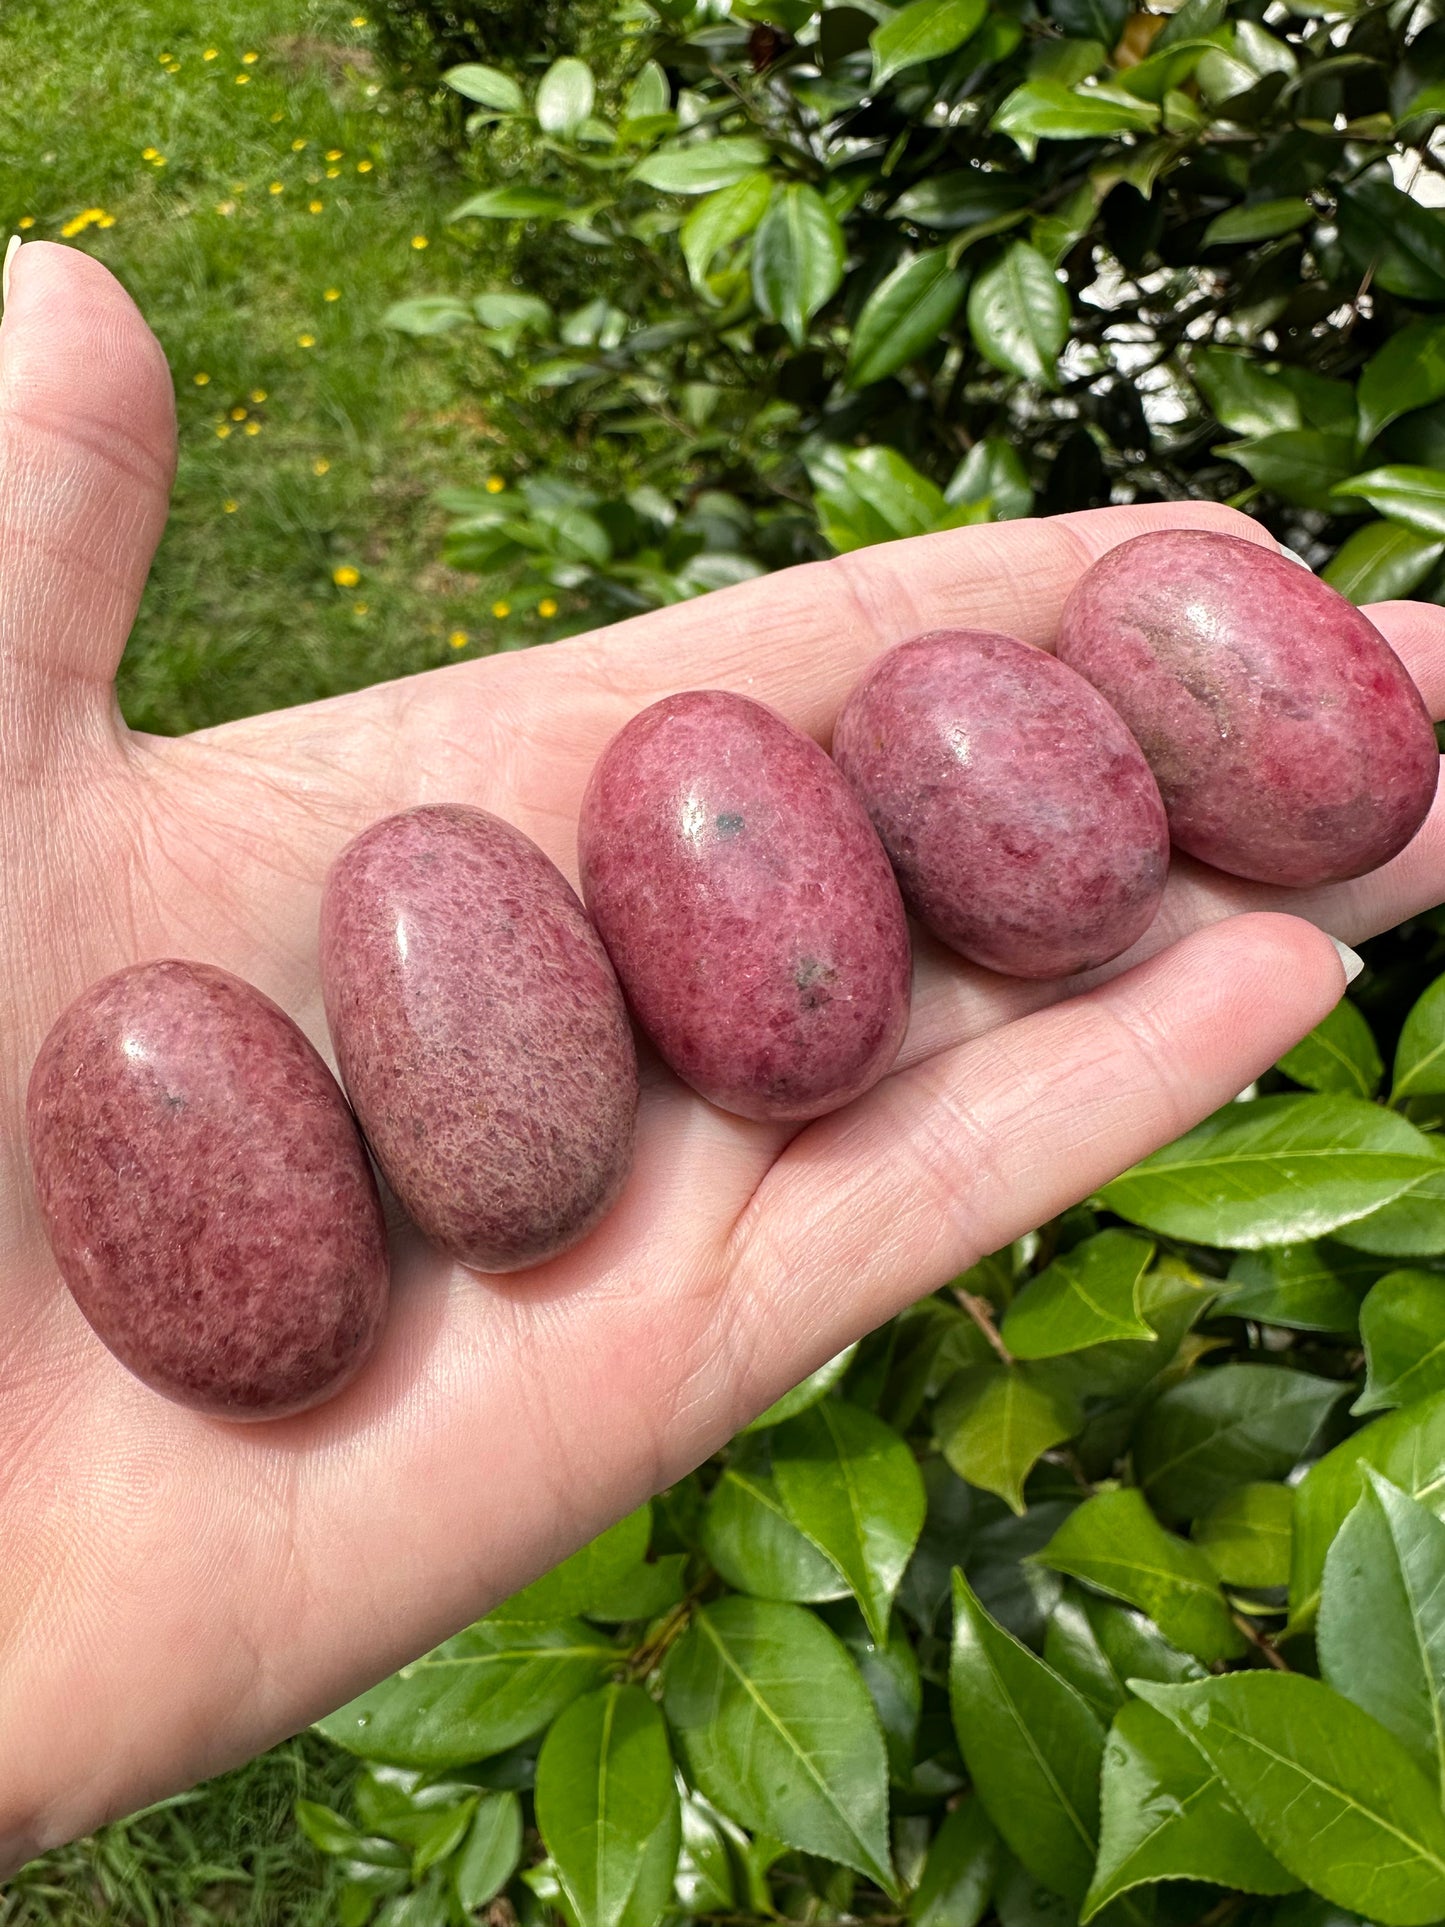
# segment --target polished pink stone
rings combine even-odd
[[[918,636],[883,655],[849,697],[835,727],[833,758],[865,806],[892,860],[907,908],[944,942],[977,963],[1017,977],[1054,979],[1119,955],[1142,935],[1157,912],[1168,868],[1168,829],[1158,789],[1140,750],[1117,715],[1087,682],[1047,653],[1006,635],[957,629]]]
[[[524,833],[487,811],[451,805],[416,808],[375,823],[340,854],[325,885],[321,925],[322,990],[342,1077],[381,1169],[415,1224],[441,1249],[473,1268],[497,1273],[539,1263],[581,1240],[616,1202],[631,1166],[637,1098],[636,1056],[624,1000],[602,944],[564,875]]]
[[[36,1193],[60,1272],[97,1335],[132,1372],[166,1396],[220,1417],[263,1418],[298,1412],[335,1394],[364,1363],[383,1325],[389,1285],[385,1229],[377,1190],[354,1119],[323,1060],[288,1016],[252,986],[209,965],[168,959],[128,968],[89,987],[62,1015],[43,1044],[28,1086],[28,1128]]]
[[[1407,671],[1368,617],[1309,571],[1267,546],[1204,530],[1171,530],[1143,534],[1107,552],[1081,578],[1064,609],[1058,655],[1091,681],[1125,720],[1155,771],[1176,845],[1221,870],[1263,882],[1302,888],[1365,874],[1398,853],[1420,828],[1435,795],[1439,765],[1431,719]]]
[[[887,858],[861,806],[820,748],[762,704],[722,691],[697,691],[665,698],[633,718],[605,750],[594,771],[580,813],[579,846],[584,895],[640,1022],[670,1066],[700,1093],[724,1109],[758,1119],[807,1119],[839,1107],[870,1087],[894,1062],[907,1025],[911,967],[906,918]]]

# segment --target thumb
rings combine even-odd
[[[103,265],[77,250],[39,241],[14,249],[6,264],[4,320],[0,330],[0,745],[7,755],[53,741],[57,727],[75,728],[77,707],[105,728],[113,721],[111,686],[164,525],[175,459],[174,396],[164,353],[127,293]]]

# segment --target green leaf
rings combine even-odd
[[[1438,1095],[1445,1092],[1445,976],[1440,976],[1413,1004],[1404,1022],[1395,1056],[1391,1101],[1398,1104],[1406,1096]]]
[[[779,1426],[772,1436],[772,1469],[779,1496],[793,1525],[832,1559],[858,1600],[875,1641],[886,1644],[892,1601],[924,1524],[926,1497],[917,1462],[901,1437],[876,1416],[841,1400],[825,1400]]]
[[[1231,444],[1219,452],[1245,469],[1259,485],[1299,505],[1325,513],[1348,513],[1349,504],[1339,498],[1359,492],[1344,486],[1357,457],[1353,436],[1308,427],[1278,431],[1257,439]]]
[[[1330,1244],[1305,1243],[1235,1255],[1228,1274],[1230,1288],[1217,1304],[1220,1312],[1286,1328],[1352,1334],[1357,1331],[1362,1297],[1381,1269],[1373,1259]]]
[[[738,1901],[738,1884],[728,1843],[728,1825],[716,1811],[696,1793],[688,1792],[681,1802],[682,1845],[675,1885],[678,1899],[687,1915],[735,1911]]]
[[[1445,1512],[1445,1393],[1438,1393],[1371,1423],[1318,1460],[1296,1489],[1291,1581],[1291,1627],[1306,1627],[1313,1617],[1328,1548],[1365,1489],[1367,1468],[1372,1468],[1438,1513]]]
[[[317,1724],[326,1738],[360,1756],[425,1769],[472,1762],[501,1752],[546,1727],[557,1714],[619,1664],[619,1650],[577,1620],[547,1626],[484,1618]]]
[[[820,448],[809,453],[808,466],[824,534],[838,553],[931,530],[946,511],[942,492],[894,449],[877,446],[851,450]]]
[[[430,1869],[450,1857],[456,1850],[469,1830],[478,1802],[475,1794],[455,1806],[428,1815],[414,1834],[411,1876],[414,1882],[420,1882]]]
[[[1066,1589],[1049,1620],[1044,1643],[1044,1659],[1087,1699],[1106,1725],[1129,1699],[1128,1680],[1137,1677],[1172,1682],[1203,1676],[1199,1663],[1170,1645],[1152,1623],[1132,1609],[1072,1586]]]
[[[753,244],[752,267],[753,289],[758,308],[767,318],[782,325],[796,348],[803,347],[810,321],[838,289],[843,277],[845,246],[842,231],[831,209],[814,188],[796,183],[777,190],[757,229]]]
[[[650,1502],[622,1519],[540,1579],[518,1592],[497,1609],[493,1618],[550,1622],[588,1613],[633,1571],[646,1555],[651,1535],[652,1514]]]
[[[1242,1483],[1284,1478],[1305,1454],[1325,1418],[1346,1389],[1340,1382],[1285,1368],[1254,1363],[1231,1363],[1212,1370],[1196,1371],[1165,1391],[1151,1406],[1135,1433],[1132,1456],[1135,1476],[1151,1505],[1165,1518],[1174,1521],[1197,1517]]]
[[[1140,1885],[1166,1879],[1196,1879],[1259,1894],[1282,1894],[1301,1884],[1268,1853],[1225,1792],[1215,1771],[1189,1740],[1154,1707],[1137,1700],[1121,1708],[1104,1746],[1099,1857],[1082,1916],[1086,1920],[1120,1895]]]
[[[306,1799],[297,1799],[293,1809],[295,1820],[301,1832],[321,1852],[330,1856],[352,1855],[362,1841],[357,1829],[332,1808]]]
[[[671,90],[665,69],[655,60],[649,60],[638,73],[627,93],[624,110],[624,117],[630,121],[646,120],[668,113],[671,107]]]
[[[856,390],[886,378],[935,344],[961,306],[967,280],[949,265],[948,249],[939,248],[902,261],[871,294],[857,319],[850,346],[847,374],[848,385]]]
[[[508,290],[485,292],[473,298],[471,306],[476,320],[484,327],[495,332],[513,331],[526,332],[546,329],[552,320],[552,310],[547,302],[536,296]],[[498,508],[494,498],[484,498]]]
[[[1375,1105],[1339,1096],[1280,1096],[1229,1106],[1104,1188],[1100,1195],[1108,1208],[1146,1228],[1202,1244],[1250,1249],[1314,1239],[1388,1204],[1430,1173],[1436,1162],[1422,1133]]]
[[[538,1757],[535,1799],[538,1825],[572,1915],[581,1927],[654,1927],[671,1904],[681,1836],[678,1794],[663,1715],[640,1686],[610,1684],[572,1704],[551,1726]]]
[[[488,189],[456,208],[449,218],[453,221],[471,217],[508,220],[532,220],[551,222],[570,218],[578,211],[571,202],[556,194],[545,190],[515,185]]]
[[[1171,1720],[1214,1767],[1227,1793],[1267,1849],[1288,1872],[1331,1901],[1392,1927],[1424,1927],[1445,1913],[1445,1823],[1433,1788],[1395,1737],[1364,1712],[1318,1681],[1296,1674],[1249,1672],[1174,1687],[1139,1683],[1139,1696]]]
[[[986,0],[912,0],[880,24],[869,37],[874,59],[872,86],[876,89],[901,70],[954,52],[977,30],[987,10]]]
[[[1428,577],[1445,550],[1445,542],[1413,531],[1397,523],[1383,520],[1369,523],[1351,533],[1321,574],[1325,581],[1357,605],[1407,597]]]
[[[597,90],[591,70],[584,61],[572,56],[566,56],[555,61],[544,74],[539,84],[535,101],[535,112],[542,131],[562,140],[571,140],[592,112]]]
[[[446,84],[467,99],[502,113],[522,113],[525,107],[525,99],[521,88],[511,76],[493,67],[474,63],[464,63],[445,71],[441,77]]]
[[[966,1797],[945,1816],[930,1844],[924,1871],[910,1902],[909,1917],[914,1927],[976,1927],[989,1907],[998,1868],[998,1835],[978,1798]]]
[[[1405,1269],[1391,1272],[1372,1287],[1361,1308],[1360,1327],[1367,1360],[1367,1385],[1352,1409],[1358,1414],[1404,1405],[1445,1390],[1445,1277],[1421,1270]]]
[[[1158,124],[1161,112],[1156,105],[1097,87],[1072,89],[1056,81],[1036,79],[1023,83],[1005,98],[991,123],[995,131],[1010,136],[1030,160],[1038,140],[1109,139],[1128,133],[1152,131]]]
[[[891,1774],[900,1781],[907,1781],[913,1769],[922,1702],[922,1681],[916,1654],[906,1631],[895,1622],[886,1643],[875,1643],[859,1615],[840,1635],[861,1676],[882,1726]]]
[[[1445,398],[1445,324],[1438,320],[1421,320],[1399,329],[1365,366],[1357,382],[1361,443],[1367,446],[1389,424],[1401,416]]]
[[[1428,1777],[1445,1787],[1445,1523],[1379,1475],[1371,1475],[1361,1500],[1349,1516],[1327,1555],[1318,1619],[1318,1648],[1321,1674],[1332,1687],[1379,1720],[1405,1746]]]
[[[1140,1287],[1155,1250],[1152,1244],[1112,1228],[1088,1239],[1054,1261],[1026,1285],[1007,1312],[1001,1328],[1001,1339],[1017,1359],[1040,1359],[1080,1350],[1094,1344],[1121,1339],[1154,1340],[1157,1335],[1140,1314]]]
[[[987,503],[993,520],[1012,520],[1030,515],[1033,505],[1033,491],[1022,461],[1012,443],[1000,436],[988,436],[976,441],[953,475],[945,492],[945,500],[949,505]]]
[[[1113,48],[1121,36],[1129,14],[1128,0],[1049,0],[1048,13],[1062,33],[1071,38],[1096,41],[1104,49]]]
[[[1038,1556],[1039,1562],[1125,1600],[1147,1613],[1172,1643],[1205,1663],[1243,1655],[1248,1646],[1232,1619],[1213,1568],[1202,1551],[1165,1530],[1153,1516],[1139,1490],[1122,1488],[1097,1494],[1068,1516]]]
[[[1354,264],[1372,272],[1377,285],[1406,299],[1437,304],[1445,301],[1445,225],[1436,209],[1426,207],[1377,174],[1351,184],[1339,195],[1339,235]]]
[[[772,193],[772,178],[766,171],[750,171],[734,182],[707,195],[688,215],[680,231],[680,242],[693,285],[703,289],[712,264],[718,253],[754,231],[767,209]]]
[[[685,1596],[687,1553],[663,1554],[652,1562],[640,1562],[606,1588],[598,1587],[583,1615],[591,1620],[612,1624],[655,1618],[679,1604]]]
[[[1260,242],[1293,232],[1314,218],[1314,210],[1308,202],[1299,197],[1287,197],[1235,206],[1209,222],[1199,245],[1206,249],[1222,245]]]
[[[1032,200],[1028,186],[999,171],[970,167],[929,176],[914,183],[894,200],[889,212],[893,217],[942,232],[961,230],[1023,214]]]
[[[1041,1454],[1076,1433],[1083,1419],[1073,1392],[1061,1387],[1047,1366],[1007,1365],[993,1360],[956,1375],[941,1399],[934,1419],[939,1443],[949,1466],[971,1485],[997,1494],[1016,1514],[1024,1511],[1023,1484]]]
[[[728,1465],[710,1494],[703,1520],[703,1544],[710,1560],[729,1585],[757,1597],[805,1603],[846,1597],[848,1582],[829,1557],[791,1522],[766,1464],[749,1460]]]
[[[1229,1493],[1194,1523],[1192,1535],[1224,1583],[1235,1588],[1269,1589],[1287,1586],[1289,1577],[1294,1495],[1289,1487],[1281,1483],[1259,1482],[1246,1484]]]
[[[522,1861],[523,1827],[519,1796],[511,1789],[484,1793],[478,1805],[466,1840],[454,1863],[452,1874],[455,1893],[462,1908],[469,1912],[483,1907],[501,1891]]]
[[[1269,370],[1247,354],[1220,348],[1195,349],[1188,364],[1190,373],[1218,421],[1238,435],[1258,438],[1303,425],[1297,396],[1278,370]]]
[[[771,1429],[815,1405],[843,1379],[857,1352],[856,1343],[839,1353],[801,1381],[743,1429],[745,1434]]]
[[[733,136],[665,147],[644,158],[633,170],[631,177],[664,192],[681,195],[707,194],[735,185],[767,164],[770,155],[766,143],[749,136]]]
[[[1004,371],[1049,387],[1055,384],[1057,357],[1068,336],[1070,313],[1068,294],[1045,257],[1027,243],[1017,242],[977,278],[969,295],[968,322],[974,341],[985,358]]]
[[[1427,1140],[1436,1154],[1436,1168],[1393,1203],[1337,1231],[1337,1241],[1374,1257],[1389,1259],[1424,1257],[1445,1253],[1445,1142],[1434,1135]]]
[[[1378,1090],[1383,1074],[1383,1063],[1369,1025],[1356,1006],[1343,998],[1320,1024],[1278,1061],[1278,1068],[1297,1083],[1317,1092],[1372,1098]]]
[[[889,1858],[886,1753],[876,1713],[844,1647],[816,1618],[801,1607],[732,1597],[702,1609],[668,1660],[665,1677],[665,1708],[694,1782],[707,1798],[741,1825],[850,1866],[896,1894]]]
[[[474,316],[468,302],[452,296],[437,295],[410,298],[390,305],[382,314],[382,325],[394,330],[420,337],[442,334],[457,326],[469,323]]]
[[[1362,498],[1379,513],[1404,526],[1428,536],[1445,535],[1445,471],[1411,465],[1388,465],[1354,475],[1341,482],[1334,494]]]
[[[1029,1871],[1067,1898],[1080,1899],[1090,1883],[1096,1849],[1104,1730],[1083,1696],[988,1615],[961,1573],[954,1572],[954,1636],[949,1677],[953,1724],[974,1790],[1005,1842]]]

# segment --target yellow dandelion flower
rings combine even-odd
[[[249,436],[253,436],[258,435],[261,431],[261,424],[254,420],[248,420],[245,424],[244,429],[244,433]]]
[[[455,650],[459,650],[465,647],[469,640],[467,632],[461,628],[451,632],[448,638],[449,645]]]
[[[284,183],[277,181],[273,181],[269,187],[269,191],[274,197],[284,192]]]
[[[329,288],[324,291],[324,297],[325,301],[330,302],[338,301],[341,297],[341,290],[334,288]]]
[[[115,226],[115,217],[103,212],[96,218],[96,224],[99,228],[106,229]]]
[[[370,159],[365,159],[357,163],[357,171],[363,174],[368,173],[373,170],[374,164]]]
[[[270,118],[271,124],[278,124],[285,119],[285,110],[279,109],[271,114]]]
[[[354,615],[360,617],[369,614],[369,604],[364,601],[357,601],[352,606]]]
[[[320,457],[313,460],[312,469],[313,474],[319,477],[328,473],[331,465],[327,458]]]
[[[549,619],[557,615],[559,606],[553,598],[544,598],[538,605],[538,614],[545,619]]]
[[[172,61],[175,57],[171,52],[163,52],[158,56],[160,65],[166,65]]]
[[[367,17],[358,15],[351,18],[351,25],[357,29],[362,29],[366,27],[368,23]]]
[[[323,211],[324,207],[324,202],[320,199],[312,199],[308,204],[308,209],[310,213],[317,214]]]
[[[229,413],[232,420],[238,422],[244,421],[247,417],[248,411],[246,407],[238,404],[230,409]]]
[[[511,612],[511,605],[502,599],[492,604],[491,613],[494,618],[502,620],[508,617]]]
[[[235,77],[235,84],[240,85],[249,84],[250,74],[244,73],[238,73]]]
[[[20,218],[17,225],[20,230],[27,230],[31,228],[35,225],[35,217],[27,215]]]
[[[304,150],[308,146],[308,142],[305,138],[299,137],[292,141],[292,151],[298,153]]]
[[[488,477],[485,486],[488,494],[497,494],[504,491],[506,484],[502,477],[495,475]]]
[[[257,388],[250,391],[250,401],[254,404],[258,405],[264,403],[267,398],[267,392],[263,389]]]
[[[304,349],[308,349],[314,347],[315,343],[315,336],[309,333],[302,333],[297,338],[298,346]]]
[[[216,204],[216,212],[223,216],[228,216],[234,213],[235,209],[235,203],[229,200]]]
[[[157,154],[152,164],[157,168],[162,168],[168,164],[166,156]]]
[[[213,61],[219,57],[219,50],[213,47],[203,51],[203,59],[208,62]]]
[[[334,583],[339,587],[348,588],[356,587],[360,580],[360,571],[352,565],[340,565],[333,570],[332,574]]]
[[[215,432],[217,438],[224,440],[230,436],[232,432],[231,426],[228,422],[224,422],[216,427]]]
[[[260,56],[254,51],[248,51],[241,56],[242,65],[249,66],[254,65]]]
[[[154,161],[158,156],[159,150],[153,146],[149,146],[142,150],[142,159],[146,161]]]
[[[64,238],[72,238],[92,225],[113,226],[113,217],[108,216],[102,208],[92,207],[81,211],[62,226],[61,233]]]
[[[344,150],[334,148],[325,152],[325,159],[329,162],[335,162],[344,158]]]
[[[340,167],[327,167],[326,174],[326,178],[330,180],[334,180],[339,178],[341,172]]]
[[[238,511],[239,507],[239,502],[232,498],[223,502],[223,511],[228,514],[232,514]]]
[[[412,237],[410,245],[413,250],[420,250],[424,249],[430,244],[427,236],[418,234]]]
[[[193,377],[194,384],[199,387],[204,387],[210,383],[211,378],[208,372],[202,371],[196,373]]]

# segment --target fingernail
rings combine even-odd
[[[9,304],[11,264],[21,245],[21,236],[15,233],[10,238],[5,251],[3,265],[0,269],[0,311]]]
[[[1331,935],[1330,940],[1337,952],[1343,969],[1347,986],[1355,981],[1364,970],[1364,960],[1352,949],[1340,940]]]
[[[1278,546],[1280,554],[1309,571],[1311,565],[1295,550],[1285,542],[1279,541]]]

